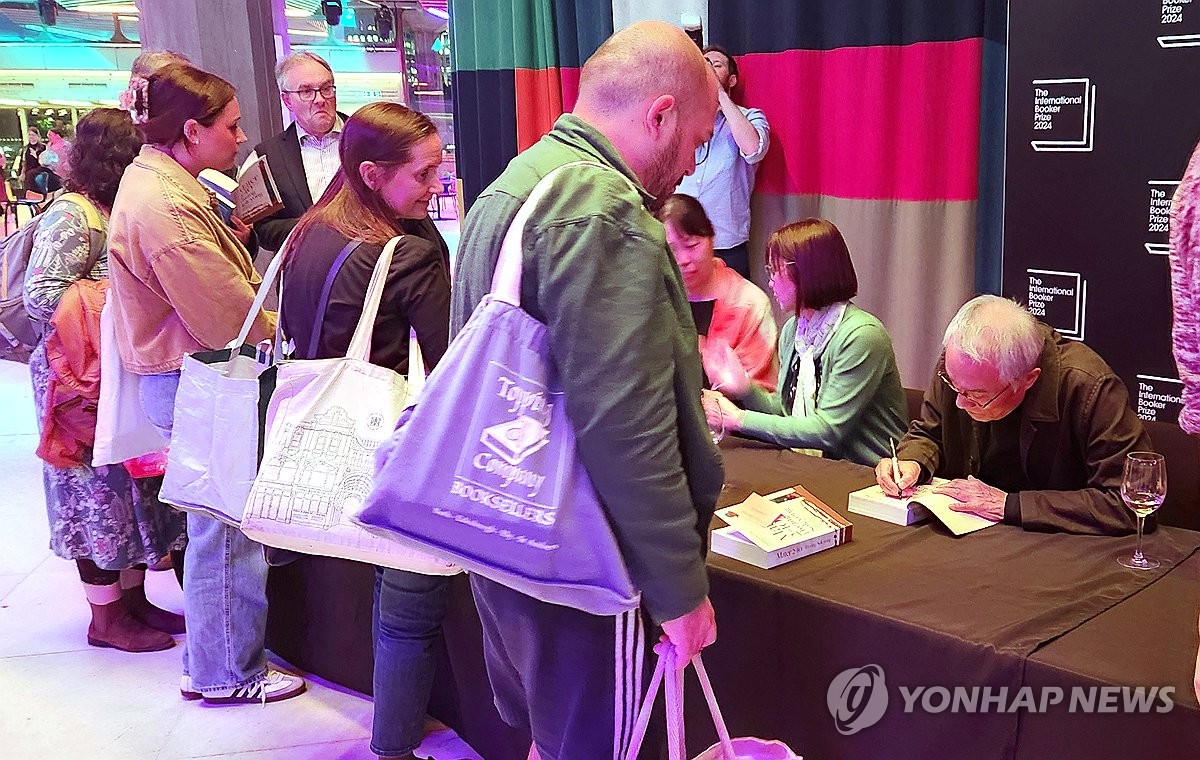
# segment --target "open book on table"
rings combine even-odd
[[[960,502],[950,496],[933,492],[937,487],[950,481],[935,477],[930,483],[917,486],[912,496],[905,498],[897,498],[886,495],[878,484],[850,493],[848,500],[848,509],[851,513],[860,514],[900,525],[910,525],[928,519],[932,514],[957,536],[976,531],[994,525],[994,521],[970,513],[954,511],[951,506]]]

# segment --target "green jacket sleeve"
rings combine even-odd
[[[785,446],[815,448],[825,451],[837,450],[847,436],[853,433],[856,421],[871,402],[888,370],[891,345],[886,332],[873,325],[862,325],[852,329],[845,337],[826,349],[822,361],[831,363],[824,382],[817,395],[815,413],[801,417],[778,414],[765,404],[760,407],[771,411],[746,410],[741,429],[744,434]],[[773,407],[780,405],[777,396]],[[763,399],[753,399],[757,403]]]
[[[708,587],[696,512],[683,464],[674,381],[676,358],[672,331],[677,321],[668,303],[664,274],[665,246],[611,216],[596,214],[542,228],[534,238],[527,230],[525,246],[538,251],[538,297],[547,320],[553,358],[559,368],[568,416],[576,431],[579,455],[605,507],[632,578],[641,591],[645,607],[656,622],[673,619],[693,610],[707,595]]]
[[[754,382],[750,383],[747,394],[735,400],[742,408],[776,416],[785,414],[782,405],[782,396],[787,378],[788,367],[794,352],[795,316],[786,322],[777,339],[777,354],[780,358],[775,392],[768,392]]]

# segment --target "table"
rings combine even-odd
[[[1200,533],[1165,527],[1147,537],[1147,552],[1165,562],[1161,570],[1140,574],[1119,567],[1113,558],[1118,551],[1131,551],[1133,539],[1036,534],[1003,525],[957,539],[935,525],[905,528],[854,515],[852,543],[767,571],[713,554],[709,560],[719,639],[704,657],[732,731],[782,739],[809,758],[912,758],[1187,757],[1180,747],[1200,748],[1200,712],[1190,688],[1200,576]],[[370,687],[370,570],[350,563],[309,557],[289,567],[272,570],[268,645],[303,668],[365,692]],[[1112,716],[992,712],[981,714],[906,712],[899,687],[1005,687],[1098,685],[1176,685],[1176,707],[1166,715]],[[527,738],[501,724],[490,703],[479,645],[479,625],[465,583],[457,583],[447,625],[447,651],[431,712],[453,726],[489,760],[523,759]],[[725,442],[727,480],[721,503],[736,503],[754,489],[762,493],[799,483],[844,514],[847,493],[872,482],[870,469],[744,442]],[[892,702],[878,723],[847,737],[838,732],[826,704],[826,690],[837,673],[870,664],[881,666]],[[693,754],[714,740],[694,682],[688,690],[689,744]],[[1162,625],[1138,627],[1153,610]],[[1111,753],[1121,740],[1139,752]]]
[[[1020,722],[1017,760],[1039,760],[1051,757],[1191,758],[1200,756],[1200,714],[1191,684],[1196,653],[1195,636],[1200,598],[1200,553],[1189,558],[1155,584],[1037,651],[1026,663],[1026,683],[1035,686],[1116,684],[1132,686],[1175,686],[1175,707],[1168,715],[1104,715],[1072,713],[1061,707],[1047,714],[1028,716]]]
[[[1149,575],[1126,570],[1115,563],[1116,553],[1132,551],[1133,539],[1039,534],[1004,525],[956,539],[939,526],[901,527],[851,514],[854,542],[768,571],[719,556],[710,556],[713,601],[718,617],[718,641],[705,660],[734,732],[782,738],[805,756],[817,758],[974,758],[1129,757],[1105,751],[1107,734],[1137,732],[1138,757],[1174,758],[1181,743],[1200,751],[1199,709],[1190,688],[1176,688],[1177,707],[1167,716],[1129,716],[1123,729],[1109,729],[1108,714],[1064,724],[1054,720],[1057,712],[1031,720],[1023,713],[953,714],[906,713],[898,687],[1007,687],[1011,694],[1030,682],[1031,658],[1040,653],[1047,670],[1034,685],[1049,684],[1052,673],[1061,685],[1125,684],[1144,685],[1168,672],[1175,676],[1162,684],[1189,683],[1195,656],[1196,596],[1172,593],[1195,562],[1200,533],[1164,527],[1147,537],[1146,552],[1165,561],[1163,568]],[[845,515],[846,493],[874,481],[868,468],[742,444],[726,450],[727,486],[722,502],[735,504],[753,489],[763,493],[799,482]],[[826,705],[826,689],[838,672],[874,663],[884,671],[892,704],[879,723],[852,736],[839,735]],[[1116,656],[1111,645],[1098,647],[1105,635],[1088,632],[1095,626],[1123,628],[1136,616],[1131,605],[1170,609],[1152,643],[1134,652],[1120,646],[1121,666],[1103,662]],[[704,726],[702,701],[689,692],[689,726]],[[689,743],[695,752],[714,737],[708,731]],[[1101,750],[1087,754],[1073,751],[1085,741]]]

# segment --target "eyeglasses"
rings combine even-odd
[[[794,262],[785,261],[778,268],[768,261],[764,266],[768,279],[773,278],[777,275],[781,275],[788,271]]]
[[[711,141],[706,141],[696,149],[696,153],[695,164],[698,166],[703,163],[709,156]]]
[[[1012,384],[1011,382],[1007,384],[997,393],[986,401],[979,401],[980,393],[976,391],[965,391],[961,390],[954,385],[943,370],[938,370],[937,375],[946,385],[958,395],[970,402],[974,406],[980,408],[985,408],[992,404],[1001,396],[1011,388]]]
[[[296,95],[301,102],[310,103],[314,101],[318,92],[324,100],[331,100],[334,96],[336,91],[336,87],[333,83],[315,89],[307,88],[296,90],[282,90],[282,92]]]

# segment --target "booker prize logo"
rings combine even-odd
[[[843,671],[834,678],[827,691],[827,704],[838,731],[844,735],[852,735],[877,723],[885,713],[888,703],[888,694],[883,670],[880,666],[872,664]]]
[[[957,713],[970,714],[1019,713],[1044,714],[1055,710],[1087,714],[1131,714],[1170,713],[1174,707],[1175,686],[1101,686],[1064,688],[1055,686],[1010,688],[1006,686],[910,686],[900,685],[898,689],[905,714],[920,712],[927,714]],[[832,681],[827,691],[827,705],[839,733],[849,736],[878,723],[888,708],[889,698],[883,670],[879,665],[871,664],[842,671]]]

